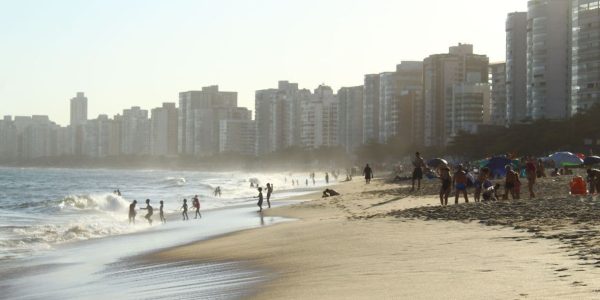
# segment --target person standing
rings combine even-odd
[[[465,201],[465,203],[469,203],[468,198],[467,187],[468,179],[467,174],[462,165],[459,165],[457,171],[454,175],[453,181],[455,189],[455,204],[458,204],[458,200],[461,193],[463,194]]]
[[[257,204],[259,207],[259,211],[262,212],[263,196],[262,191],[262,187],[258,187],[258,191],[259,193],[257,197],[258,197],[258,201]]]
[[[159,212],[160,219],[163,224],[167,223],[166,222],[166,218],[164,216],[164,203],[162,200],[158,203],[160,203]]]
[[[267,189],[266,187],[267,191],[267,200],[268,208],[271,208],[270,199],[271,195],[273,191],[273,185],[269,183],[267,183]]]
[[[450,193],[452,189],[452,177],[450,173],[450,169],[446,166],[442,166],[440,169],[440,177],[442,185],[441,186],[439,195],[441,204],[443,206],[447,206],[448,202],[448,198]]]
[[[189,218],[187,212],[188,210],[187,199],[184,199],[183,202],[183,204],[181,208],[183,210],[182,214],[183,220],[189,220]]]
[[[366,184],[370,184],[371,180],[373,177],[373,172],[371,168],[368,163],[367,163],[363,171],[363,174],[365,178]]]
[[[600,192],[600,170],[596,169],[588,168],[586,171],[588,175],[589,184],[590,186],[589,188],[590,194],[596,193]]]
[[[417,181],[417,189],[420,189],[421,185],[421,181],[423,177],[423,169],[425,166],[424,160],[421,156],[419,152],[416,152],[415,156],[415,160],[413,162],[414,169],[412,175],[412,187],[411,191],[415,191],[415,181]]]
[[[531,199],[535,198],[534,186],[536,182],[537,176],[536,163],[534,159],[533,158],[529,158],[526,163],[525,167],[526,177],[528,181],[528,185],[529,195],[530,199]]]
[[[135,219],[136,213],[135,209],[137,202],[136,200],[133,200],[129,207],[129,216],[128,214],[129,220],[129,224],[135,224]]]
[[[513,200],[519,199],[518,195],[517,190],[516,190],[519,179],[519,174],[512,169],[512,166],[508,165],[505,167],[507,172],[505,182],[505,193],[503,199],[508,201],[508,197],[510,193]]]
[[[329,175],[326,171],[325,178],[326,184],[330,183],[329,182]]]
[[[153,212],[153,208],[150,204],[150,199],[146,199],[146,205],[148,205],[144,208],[140,208],[140,209],[145,210],[147,210],[147,214],[143,217],[148,221],[151,226],[153,221],[152,218]]]

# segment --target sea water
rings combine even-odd
[[[0,297],[27,299],[60,299],[81,297],[99,299],[116,296],[121,299],[155,298],[184,298],[197,292],[230,298],[247,290],[246,286],[265,278],[265,274],[258,276],[256,271],[238,267],[239,262],[220,262],[199,264],[183,262],[172,264],[141,264],[131,257],[220,235],[239,230],[273,224],[285,220],[281,218],[267,217],[257,213],[256,201],[257,189],[250,186],[250,181],[258,182],[264,187],[267,182],[274,184],[275,190],[273,200],[279,202],[287,197],[306,193],[325,185],[324,178],[317,178],[316,185],[304,183],[309,174],[276,173],[266,174],[261,173],[140,170],[8,168],[0,168],[0,270],[0,289],[4,291]],[[142,218],[145,212],[139,210],[136,225],[129,224],[127,218],[129,205],[134,199],[138,201],[138,207],[145,207],[144,199],[149,199],[155,213],[152,226]],[[190,222],[180,221],[180,210],[184,197],[191,208],[191,197],[198,195],[203,213],[202,219],[194,220],[194,211],[189,209]],[[169,215],[169,222],[163,226],[158,220],[159,200],[164,201],[165,212]],[[140,282],[151,282],[153,287],[174,283],[173,287],[161,289],[163,293],[153,293],[154,289]],[[206,282],[206,284],[178,289],[184,282]],[[213,195],[216,187],[221,187],[221,197]],[[291,185],[292,179],[301,181],[301,187]],[[209,284],[213,278],[222,278],[219,284]],[[121,285],[117,291],[110,287]],[[118,188],[122,196],[114,193]]]

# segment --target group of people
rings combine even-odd
[[[146,199],[146,207],[140,207],[140,210],[146,210],[147,212],[144,217],[151,226],[153,222],[152,218],[154,211],[154,209],[150,203],[150,199]],[[137,214],[136,207],[138,201],[134,200],[129,204],[129,215],[128,213],[129,224],[135,224],[135,218]],[[195,219],[202,217],[200,210],[200,202],[197,194],[192,199],[192,205],[195,210]],[[181,208],[183,220],[189,220],[188,213],[188,208],[187,199],[183,199],[183,204]],[[160,220],[163,224],[166,223],[166,219],[164,215],[164,201],[160,200],[159,214]]]
[[[150,199],[146,199],[146,207],[142,207],[139,209],[148,211],[147,212],[147,213],[144,217],[148,222],[151,226],[153,221],[152,217],[154,210],[153,208],[150,204]],[[137,201],[133,200],[129,207],[129,224],[135,224],[135,218],[137,214],[136,209]],[[166,223],[166,220],[164,216],[164,203],[161,199],[160,203],[159,212],[160,219],[162,223]]]
[[[273,192],[273,185],[269,183],[266,184],[267,200],[268,208],[271,208],[271,204],[270,201],[271,195]],[[258,198],[257,206],[259,206],[259,211],[262,212],[263,199],[263,195],[262,193],[263,189],[262,187],[258,187],[258,195],[255,197]]]

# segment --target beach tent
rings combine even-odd
[[[506,168],[505,170],[506,165],[512,165],[513,161],[505,157],[494,157],[489,160],[485,166],[485,167],[489,168],[493,175],[502,177],[506,176]]]
[[[558,152],[549,156],[549,159],[553,161],[556,167],[578,166],[579,165],[583,164],[584,161],[576,155],[570,152]]]
[[[436,158],[432,159],[427,162],[427,166],[428,166],[431,168],[436,169],[442,165],[448,165],[448,163],[446,160],[439,158]]]
[[[596,165],[596,164],[600,164],[600,157],[598,156],[589,156],[585,158],[583,164],[587,166]]]

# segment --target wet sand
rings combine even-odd
[[[421,191],[410,192],[408,186],[377,181],[368,186],[361,181],[341,184],[333,188],[343,195],[324,199],[313,194],[313,201],[268,210],[266,214],[295,218],[300,220],[259,229],[248,230],[154,254],[146,258],[159,263],[190,261],[197,263],[239,261],[272,274],[271,280],[255,286],[257,299],[303,299],[311,297],[321,299],[370,299],[393,298],[428,299],[434,298],[473,299],[565,298],[591,299],[600,297],[600,269],[589,263],[596,258],[583,259],[579,249],[594,249],[585,245],[575,248],[572,243],[549,232],[557,221],[563,230],[578,232],[581,226],[588,226],[593,231],[596,224],[584,215],[594,204],[583,201],[576,202],[577,210],[568,205],[574,199],[551,201],[566,197],[566,179],[544,179],[540,184],[546,191],[540,194],[542,201],[537,200],[496,204],[469,204],[439,208],[439,197],[434,195],[438,187],[438,181],[427,182]],[[530,229],[525,223],[541,227],[551,224],[548,231]],[[578,236],[577,241],[594,236],[594,232]],[[539,238],[540,232],[548,232],[549,237]],[[527,223],[504,222],[511,219]],[[557,211],[565,211],[563,219]],[[488,212],[501,211],[495,215]],[[493,205],[504,208],[495,209]],[[544,217],[535,217],[538,213]]]

